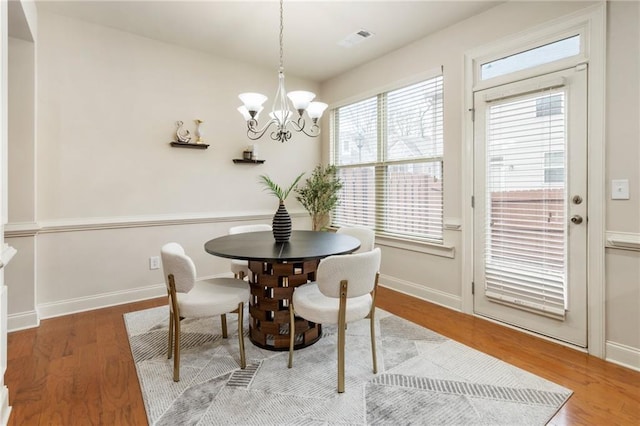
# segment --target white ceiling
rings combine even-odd
[[[501,1],[446,1],[401,1],[397,0],[377,1],[311,1],[287,0],[284,4],[284,66],[287,73],[319,81],[323,81],[497,5]],[[276,70],[278,66],[279,4],[273,0],[251,1],[180,1],[147,0],[139,1],[107,1],[77,0],[73,1],[41,0],[36,2],[38,10],[69,16],[163,41]],[[338,43],[361,28],[375,34],[358,45],[349,48],[341,47]]]

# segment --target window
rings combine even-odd
[[[562,114],[563,112],[563,98],[561,94],[543,97],[536,99],[536,117],[541,117]]]
[[[343,184],[340,196],[340,203],[334,212],[333,225],[362,225],[373,228],[380,234],[442,243],[443,213],[442,177],[443,173],[443,76],[437,77],[337,108],[332,111],[334,161]]]
[[[564,182],[564,151],[554,151],[552,152],[546,152],[544,155],[544,183],[560,183]]]
[[[509,56],[490,62],[482,64],[480,68],[481,80],[484,80],[518,71],[553,62],[562,59],[580,54],[580,35],[576,35],[571,37],[541,46]]]

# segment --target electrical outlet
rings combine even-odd
[[[149,258],[149,269],[152,270],[156,270],[160,268],[160,260],[159,256],[153,256]]]

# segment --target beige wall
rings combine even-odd
[[[38,127],[38,215],[40,221],[63,220],[77,218],[172,214],[203,212],[242,212],[247,210],[270,210],[274,201],[258,189],[257,174],[269,173],[278,181],[286,183],[301,172],[311,170],[317,162],[320,151],[319,141],[296,137],[287,144],[272,143],[269,139],[260,141],[260,155],[268,161],[261,166],[234,165],[231,160],[239,157],[248,143],[243,120],[236,109],[241,103],[236,96],[243,91],[257,91],[276,94],[277,69],[263,70],[118,31],[53,15],[41,14],[39,25],[40,37],[38,49],[38,104],[40,109]],[[204,120],[204,138],[211,146],[206,150],[172,148],[168,145],[174,136],[176,120],[182,120],[193,134],[195,118]],[[314,84],[289,78],[287,82],[290,89],[303,86],[315,90]]]
[[[464,141],[462,134],[463,124],[464,53],[482,46],[538,26],[593,4],[589,2],[509,2],[389,54],[322,84],[321,98],[330,103],[338,103],[406,79],[435,68],[444,67],[445,89],[444,137],[445,141],[444,208],[445,220],[460,218],[463,214],[461,158]],[[615,2],[608,4],[606,108],[607,188],[611,178],[628,178],[631,186],[631,199],[626,201],[605,200],[608,231],[629,232],[640,240],[640,135],[639,78],[639,2]],[[606,325],[607,357],[618,357],[620,362],[640,368],[640,333],[637,326],[640,322],[640,252],[606,249]],[[454,247],[455,258],[448,259],[411,251],[383,248],[382,282],[405,291],[455,308],[459,306],[462,289],[461,274],[461,240],[456,231],[445,231],[445,243]],[[325,134],[323,156],[328,159],[328,138]]]

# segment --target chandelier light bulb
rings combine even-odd
[[[320,102],[311,102],[308,107],[307,110],[308,117],[315,121],[317,121],[323,114],[323,113],[328,106],[326,103]]]
[[[249,93],[243,93],[239,95],[240,100],[244,103],[244,105],[249,113],[253,112],[257,113],[262,108],[262,104],[268,99],[267,96],[263,95],[259,93],[247,92]]]
[[[295,110],[304,112],[315,97],[314,93],[307,91],[293,91],[286,94],[291,101]]]

